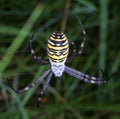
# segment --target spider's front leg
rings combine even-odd
[[[32,83],[25,87],[25,88],[17,90],[13,88],[14,87],[10,84],[8,78],[7,80],[10,87],[12,89],[18,94],[25,92],[30,89],[34,87],[36,85],[40,83],[42,79],[43,79],[50,73],[51,69],[52,68],[48,68],[39,78]]]
[[[53,72],[50,72],[50,73],[47,78],[44,84],[42,89],[41,90],[39,94],[37,105],[38,108],[41,101],[42,97],[42,96],[50,81],[53,74]]]
[[[67,66],[65,68],[65,72],[76,78],[84,81],[85,82],[97,84],[103,84],[107,82],[102,79],[103,78],[91,76],[82,72],[76,70]]]

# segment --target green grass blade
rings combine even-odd
[[[100,68],[105,69],[106,54],[107,42],[106,44],[107,40],[106,42],[107,35],[107,31],[108,19],[108,0],[100,0],[100,24],[99,22],[100,28],[100,46],[99,50],[100,54],[99,64]]]
[[[2,73],[8,65],[12,58],[15,52],[20,46],[25,39],[26,37],[29,33],[34,24],[39,17],[43,10],[43,9],[39,4],[34,10],[32,14],[29,18],[28,20],[20,31],[18,35],[13,41],[13,42],[6,52],[6,53],[2,59],[0,63],[0,72],[2,75]]]

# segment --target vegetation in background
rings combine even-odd
[[[101,118],[110,119],[120,119],[120,98],[119,94],[120,88],[120,42],[119,38],[120,32],[120,22],[119,24],[120,16],[120,11],[119,7],[120,1],[104,0],[91,0],[58,0],[54,1],[48,0],[40,1],[38,0],[34,1],[24,0],[18,1],[14,1],[0,0],[0,69],[0,118],[3,119],[65,119],[103,119]],[[37,100],[40,88],[41,88],[44,81],[39,85],[23,94],[17,95],[9,86],[6,79],[7,77],[15,89],[19,89],[24,87],[36,79],[46,70],[47,66],[42,66],[34,62],[28,49],[28,41],[33,33],[38,29],[38,32],[34,41],[33,45],[37,55],[41,54],[45,58],[47,57],[46,52],[46,44],[47,40],[51,33],[55,31],[60,30],[64,31],[67,37],[73,41],[74,41],[78,49],[81,42],[82,35],[82,31],[76,18],[75,17],[75,13],[77,13],[87,33],[87,38],[84,49],[83,54],[72,61],[66,64],[67,65],[72,67],[83,72],[96,76],[101,75],[101,68],[104,72],[104,80],[114,72],[114,74],[108,81],[105,85],[97,86],[99,85],[88,84],[78,80],[64,73],[60,79],[53,77],[45,93],[41,104],[39,108],[36,107]]]

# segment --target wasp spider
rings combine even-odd
[[[46,60],[42,59],[39,55],[39,57],[35,55],[34,51],[32,47],[32,41],[34,37],[34,33],[31,39],[29,41],[29,48],[31,52],[33,58],[37,63],[44,64],[49,64],[50,62],[50,67],[36,80],[31,84],[24,88],[19,90],[15,90],[15,89],[11,87],[17,94],[22,93],[28,90],[33,87],[39,83],[40,83],[43,78],[47,77],[47,78],[44,85],[43,86],[42,90],[40,92],[38,99],[38,105],[41,100],[42,95],[50,81],[53,74],[57,77],[61,77],[63,73],[64,72],[65,72],[70,75],[80,80],[83,80],[85,82],[97,84],[102,84],[106,82],[101,78],[91,76],[82,72],[76,70],[65,65],[65,62],[69,61],[78,56],[82,53],[84,45],[86,38],[86,34],[85,30],[84,30],[80,20],[79,19],[77,15],[76,16],[76,17],[79,23],[82,28],[83,35],[82,42],[80,46],[80,50],[78,51],[76,51],[76,48],[74,42],[71,41],[71,43],[74,47],[73,52],[71,56],[68,56],[69,50],[69,41],[65,34],[59,31],[57,32],[53,32],[49,38],[48,37],[47,47],[47,51],[48,59]]]

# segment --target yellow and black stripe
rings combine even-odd
[[[49,37],[47,45],[47,50],[48,56],[51,61],[55,63],[58,63],[65,62],[65,61],[67,58],[69,50],[69,47],[68,40],[64,33],[60,32],[55,32]]]

